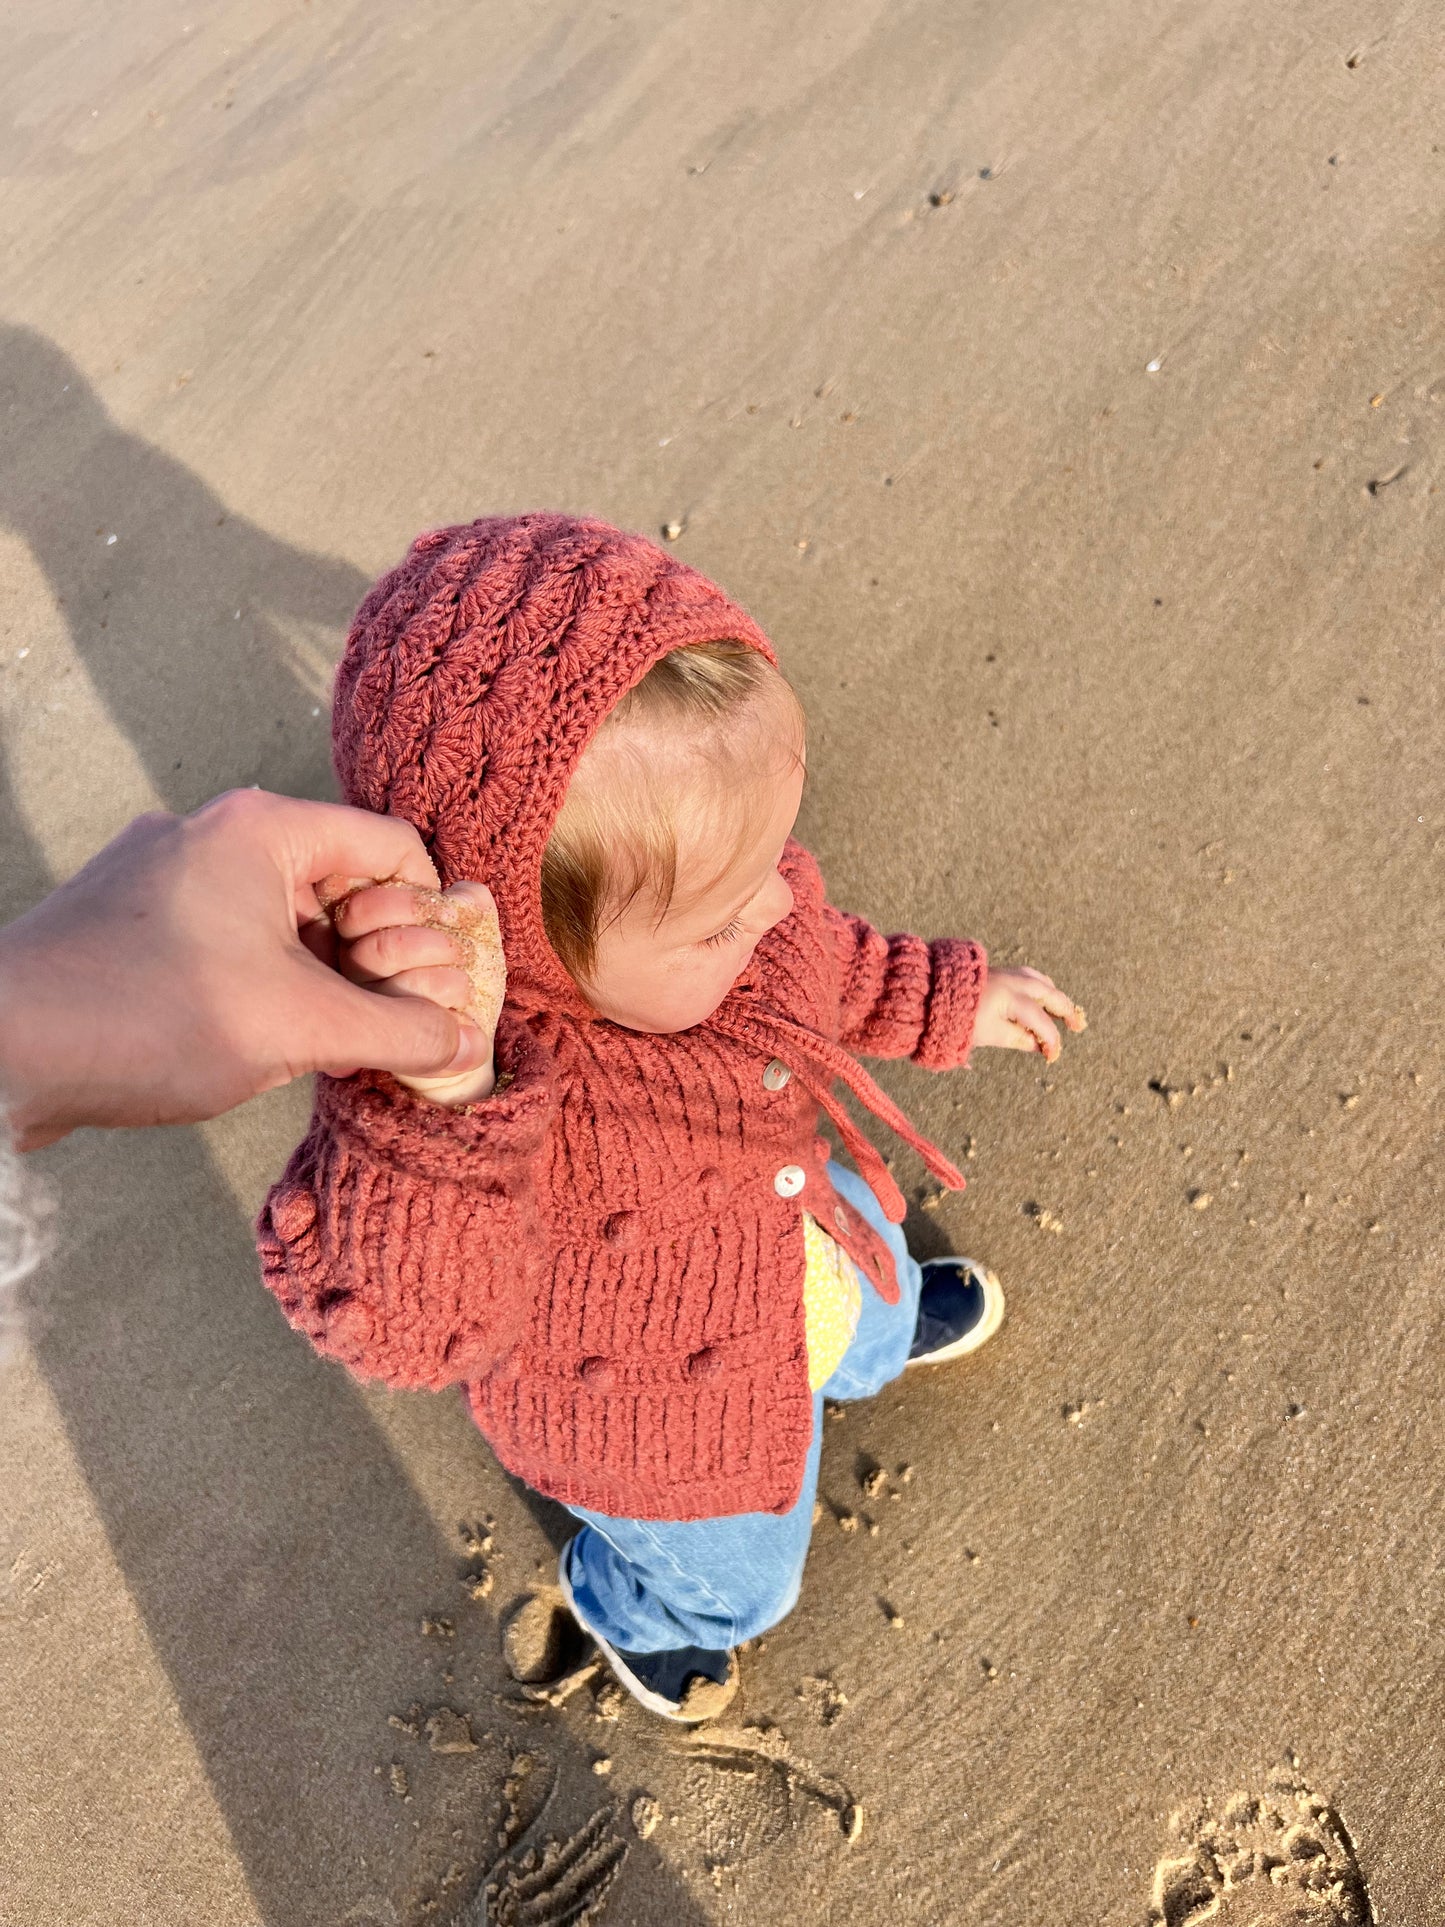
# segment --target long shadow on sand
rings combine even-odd
[[[37,1283],[32,1340],[125,1578],[206,1768],[262,1917],[272,1927],[406,1922],[424,1891],[455,1911],[496,1849],[497,1781],[509,1734],[471,1760],[435,1762],[452,1776],[443,1797],[422,1747],[406,1805],[383,1769],[402,1742],[385,1720],[427,1689],[488,1719],[497,1674],[495,1625],[470,1616],[447,1654],[454,1690],[418,1635],[420,1612],[457,1603],[457,1560],[356,1388],[288,1332],[258,1284],[249,1224],[198,1132],[80,1135],[52,1154],[66,1208],[64,1246]],[[185,808],[232,782],[257,781],[302,794],[326,789],[325,736],[309,716],[316,692],[289,656],[286,623],[313,622],[334,642],[365,586],[352,568],[293,549],[233,515],[183,466],[115,426],[76,368],[50,343],[24,329],[0,329],[0,415],[8,425],[0,472],[0,518],[25,538],[44,569],[102,699],[172,807]],[[653,1849],[634,1841],[617,1911],[630,1922],[696,1923],[704,1917]],[[565,1828],[599,1804],[589,1758],[554,1717],[519,1734],[556,1769],[555,1815]],[[47,887],[44,863],[0,783],[10,915]],[[479,1510],[502,1476],[474,1440]],[[581,1918],[543,1910],[517,1919]]]
[[[303,642],[309,630],[343,629],[368,584],[353,566],[292,548],[236,514],[181,463],[116,426],[76,365],[47,339],[26,328],[0,325],[0,524],[22,538],[45,574],[69,628],[72,643],[119,732],[136,750],[161,801],[178,810],[191,809],[221,788],[250,783],[320,795],[330,790],[327,728],[311,711],[325,702]]]

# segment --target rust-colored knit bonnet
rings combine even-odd
[[[487,882],[497,900],[513,1007],[592,1014],[545,938],[541,915],[540,872],[544,849],[579,757],[607,713],[664,654],[685,645],[734,639],[776,658],[764,633],[717,586],[646,539],[595,520],[533,513],[489,518],[420,535],[399,565],[377,581],[354,618],[336,680],[333,719],[334,763],[348,803],[409,819],[425,840],[444,884],[468,878]]]

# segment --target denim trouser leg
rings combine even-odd
[[[583,1526],[566,1548],[567,1575],[579,1606],[594,1629],[616,1647],[634,1652],[667,1651],[690,1645],[718,1651],[752,1638],[783,1618],[796,1602],[810,1538],[821,1448],[823,1397],[847,1401],[871,1396],[903,1370],[915,1329],[921,1273],[898,1228],[888,1223],[867,1185],[855,1173],[832,1161],[827,1172],[839,1195],[868,1219],[890,1245],[898,1276],[900,1301],[891,1307],[863,1280],[859,1324],[845,1357],[814,1401],[813,1430],[800,1497],[788,1514],[748,1513],[692,1522],[622,1520],[572,1507]]]

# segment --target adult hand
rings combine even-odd
[[[80,1126],[132,1126],[201,1121],[313,1069],[343,1076],[364,1065],[410,1075],[458,1075],[488,1061],[489,1044],[452,1011],[428,1000],[377,995],[346,981],[334,969],[336,939],[313,887],[324,877],[394,878],[434,889],[437,876],[414,829],[399,819],[249,790],[226,793],[186,818],[155,814],[138,818],[71,880],[0,933],[0,1089],[19,1148],[36,1149]]]

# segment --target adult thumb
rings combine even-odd
[[[456,1013],[426,999],[389,994],[356,986],[332,975],[320,1010],[313,1054],[316,1069],[341,1077],[362,1068],[382,1070],[403,1076],[459,1075],[485,1065],[491,1053],[490,1043],[474,1026],[459,1019]]]

